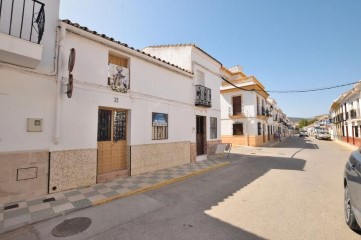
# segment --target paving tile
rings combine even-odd
[[[82,194],[77,194],[79,195],[73,195],[75,196],[68,197],[68,200],[71,202],[73,202],[84,199],[86,197]]]
[[[31,213],[30,212],[31,221],[33,222],[48,219],[53,217],[57,215],[52,208],[47,208],[49,209],[45,209]]]
[[[104,194],[103,195],[108,198],[115,196],[120,194],[115,191],[112,191]]]
[[[27,208],[22,208],[18,209],[10,210],[4,212],[4,220],[5,220],[16,217],[23,215],[29,214],[29,209]]]
[[[31,213],[42,210],[51,208],[51,206],[49,202],[45,203],[43,203],[36,205],[30,206],[29,208],[29,212]]]
[[[128,187],[128,189],[133,190],[137,190],[142,188],[142,187],[138,185],[136,185]]]
[[[134,186],[134,184],[129,182],[127,183],[122,184],[122,186],[129,188],[130,186]]]
[[[90,200],[85,198],[85,199],[80,200],[73,202],[72,203],[75,209],[80,209],[86,207],[93,205],[92,204]]]
[[[45,198],[40,198],[32,200],[31,200],[27,202],[27,205],[30,207],[36,205],[42,204],[43,203],[43,199]]]
[[[108,188],[104,188],[97,191],[102,194],[108,193],[112,191],[113,191],[113,189],[106,187]]]
[[[84,193],[83,195],[88,198],[94,196],[99,195],[99,192],[97,191],[91,191],[93,192]]]
[[[113,190],[117,190],[125,188],[125,187],[121,185],[117,185],[110,188]]]
[[[122,188],[115,191],[118,192],[116,193],[122,194],[130,192],[131,191],[127,188]]]
[[[60,192],[56,192],[58,193],[53,193],[46,196],[46,198],[50,198],[53,197],[57,200],[65,198],[65,197],[64,193]]]
[[[153,180],[149,181],[146,183],[153,185],[159,183],[159,181]]]
[[[14,217],[7,219],[4,220],[4,228],[14,228],[18,226],[21,226],[25,224],[30,222],[31,218],[30,219],[30,214],[25,214],[23,215]]]
[[[116,181],[119,185],[126,184],[124,183],[129,183],[129,181],[123,179],[121,180]]]
[[[107,186],[103,184],[99,184],[92,187],[96,190],[99,190],[104,188],[107,188]]]
[[[81,194],[81,192],[77,189],[78,190],[74,190],[69,192],[65,192],[64,195],[65,197],[69,197]]]
[[[60,205],[53,207],[53,211],[56,213],[65,212],[63,211],[69,210],[74,208],[73,204],[71,203],[65,203],[67,204]]]
[[[96,191],[94,188],[90,187],[88,188],[84,188],[79,190],[80,192],[84,194],[87,193]]]
[[[113,182],[109,182],[105,184],[108,188],[111,187],[118,185],[119,184],[115,181],[111,181]]]
[[[69,201],[67,198],[63,198],[65,199],[61,199],[54,201],[50,202],[51,206],[54,207],[61,205],[63,205],[70,202]]]

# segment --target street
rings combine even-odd
[[[230,165],[165,186],[161,188],[119,199],[109,203],[67,214],[50,220],[25,227],[13,232],[2,235],[0,239],[194,239],[349,239],[360,239],[360,235],[350,230],[344,222],[343,201],[343,172],[345,163],[351,151],[349,148],[331,141],[316,140],[312,137],[301,137],[295,136],[287,139],[273,147],[235,147],[232,151]],[[52,229],[62,221],[77,217],[89,217],[92,222],[89,228],[83,232],[69,237],[59,238],[52,236]]]

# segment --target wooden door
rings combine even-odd
[[[98,112],[98,175],[115,172],[122,170],[126,170],[127,154],[126,125],[127,112],[124,110],[112,109],[100,108]]]
[[[196,116],[196,139],[197,151],[197,155],[202,155],[206,154],[206,117],[202,116]]]

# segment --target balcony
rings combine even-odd
[[[245,118],[244,109],[243,105],[242,105],[238,107],[232,107],[234,108],[230,107],[228,109],[228,114],[229,118],[234,119],[236,119]]]
[[[211,89],[203,86],[201,85],[196,85],[196,95],[195,106],[210,107],[212,107],[211,100]]]
[[[43,36],[45,25],[45,5],[37,0],[0,0],[0,61],[6,62],[30,68],[35,68],[40,63],[42,54],[42,47],[40,44]]]

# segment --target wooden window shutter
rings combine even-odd
[[[237,115],[242,114],[242,97],[240,96],[236,96],[238,97],[233,97],[233,115]]]
[[[109,53],[109,63],[113,64],[127,68],[128,68],[128,60],[126,58],[122,58],[118,56],[110,55]]]

